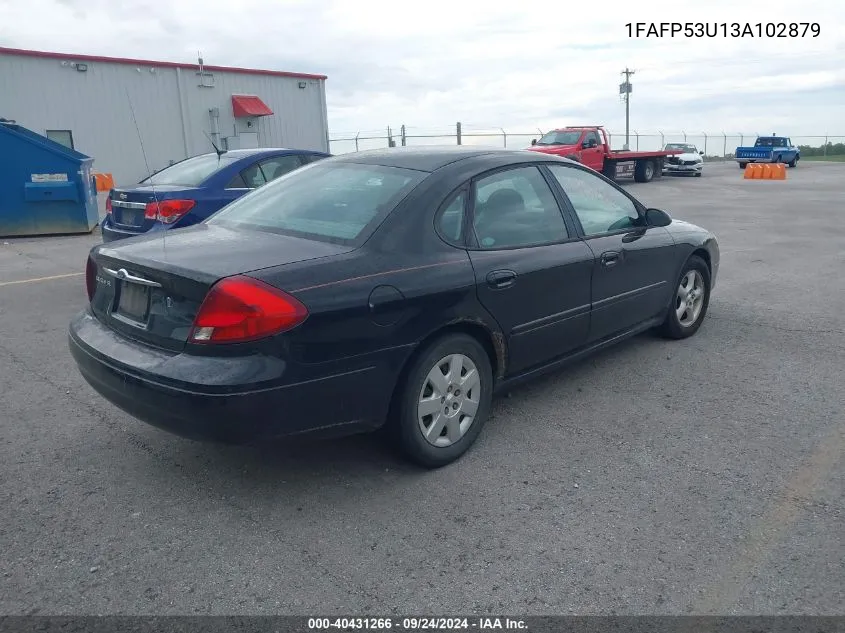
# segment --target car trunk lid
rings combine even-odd
[[[194,189],[181,186],[152,185],[138,185],[130,188],[114,188],[109,195],[112,219],[116,227],[125,231],[142,232],[149,230],[155,222],[155,218],[146,216],[146,207],[150,203],[167,199],[192,199],[195,193]]]
[[[92,254],[96,266],[94,290],[90,306],[97,318],[125,336],[162,348],[180,350],[184,348],[197,313],[209,290],[219,279],[272,267],[351,252],[351,247],[265,232],[238,230],[201,224],[158,236],[145,236],[99,246]]]

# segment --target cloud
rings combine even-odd
[[[710,26],[737,23],[820,23],[820,37],[774,38],[630,37],[626,23],[702,22],[701,5],[633,3],[623,0],[580,9],[559,1],[527,0],[519,3],[431,0],[426,3],[390,0],[268,0],[259,6],[220,0],[143,1],[69,0],[0,0],[4,19],[0,26],[0,43],[6,46],[191,62],[201,50],[206,63],[324,73],[328,75],[329,124],[333,135],[406,126],[425,131],[452,129],[457,120],[472,128],[500,128],[528,133],[570,123],[603,123],[615,131],[624,130],[624,109],[618,97],[621,69],[633,67],[632,127],[639,130],[737,130],[776,125],[789,135],[845,133],[845,71],[845,29],[845,5],[838,0],[767,0],[763,13],[757,3],[708,0],[706,15]]]

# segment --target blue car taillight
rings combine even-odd
[[[148,203],[145,208],[145,219],[157,220],[165,224],[173,224],[182,217],[196,205],[196,200],[183,199],[185,200],[166,200]]]

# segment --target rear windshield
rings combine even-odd
[[[218,158],[217,154],[208,154],[190,158],[179,162],[164,169],[143,180],[140,184],[169,185],[181,185],[195,187],[200,185],[216,171],[228,165],[232,159],[225,156]]]
[[[778,137],[765,137],[763,138],[758,138],[755,143],[756,147],[786,147],[786,139]]]
[[[321,161],[290,173],[238,199],[211,217],[206,223],[230,227],[262,230],[345,244],[353,244],[361,239],[401,201],[427,174],[423,172],[391,167],[369,165],[326,163]]]

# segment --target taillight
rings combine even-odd
[[[106,206],[105,204],[106,210],[106,214],[111,214],[112,212],[112,201],[110,196],[106,200]]]
[[[145,207],[145,219],[157,220],[166,224],[170,224],[174,223],[194,207],[197,202],[193,200],[165,200],[161,201],[147,203]]]
[[[89,255],[86,266],[86,288],[89,301],[90,303],[92,301],[95,293],[96,287],[97,266],[92,256]]]
[[[244,276],[237,276],[224,279],[213,286],[203,302],[194,321],[190,336],[191,341],[197,343],[234,343],[255,340],[289,330],[302,323],[308,316],[307,308],[293,296],[260,281]]]

